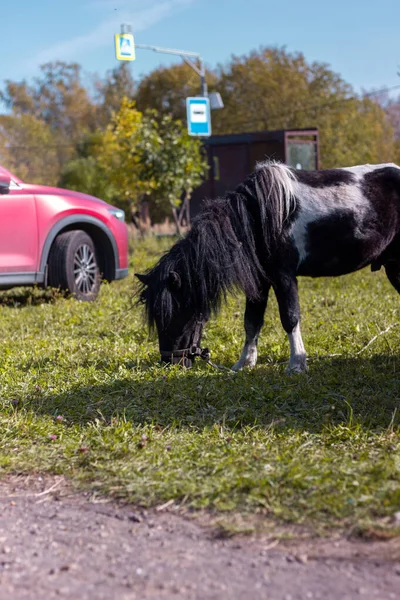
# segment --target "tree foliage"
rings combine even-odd
[[[60,166],[58,153],[50,127],[43,121],[30,114],[22,114],[18,115],[0,115],[0,155],[2,163],[24,181],[35,183],[44,183],[48,185],[56,185],[59,177]]]
[[[133,101],[124,97],[119,111],[113,115],[110,123],[101,137],[101,143],[95,150],[97,162],[107,183],[118,195],[118,204],[124,209],[137,204],[144,191],[143,183],[139,176],[140,158],[137,152],[137,147],[143,115],[137,110]]]
[[[394,147],[393,132],[384,111],[368,97],[360,100],[356,99],[351,99],[343,103],[339,103],[324,116],[323,125],[320,130],[322,163],[324,167],[348,166],[353,164],[376,163],[382,163],[394,160]]]
[[[96,195],[96,190],[101,192],[100,196],[109,199],[126,210],[137,209],[140,203],[146,200],[151,200],[152,216],[158,218],[170,216],[172,211],[180,207],[183,196],[189,196],[194,188],[199,185],[207,169],[207,163],[202,154],[200,142],[189,136],[184,125],[167,114],[160,118],[156,111],[148,111],[144,114],[137,110],[135,103],[128,98],[123,98],[119,111],[113,115],[110,123],[104,132],[88,138],[81,148],[79,158],[69,163],[63,172],[63,184],[74,189],[80,189]]]
[[[393,159],[396,164],[400,164],[400,96],[397,96],[397,98],[389,97],[388,94],[379,94],[378,99],[379,104],[385,111],[389,123],[393,130],[393,136],[394,148]]]
[[[102,139],[102,144],[97,153],[97,161],[107,175],[107,179],[114,188],[119,190],[121,198],[137,207],[142,200],[150,197],[159,215],[165,215],[171,212],[171,208],[177,208],[181,205],[182,194],[190,195],[194,187],[200,184],[207,167],[201,152],[200,142],[190,137],[182,123],[168,115],[159,118],[157,111],[148,111],[144,114],[137,110],[134,102],[125,98],[118,113],[114,116]]]
[[[320,154],[322,167],[346,166],[363,162],[382,162],[393,159],[395,150],[391,127],[384,110],[369,98],[356,98],[352,87],[327,65],[319,62],[308,63],[301,52],[291,53],[282,48],[266,47],[240,57],[233,56],[229,62],[209,74],[210,88],[220,92],[225,105],[224,109],[212,112],[212,129],[215,134],[239,133],[253,131],[318,127],[320,134]],[[184,97],[198,93],[200,79],[187,65],[155,70],[140,83],[137,94],[139,106],[143,104],[156,108],[161,113],[181,117],[184,113]]]
[[[75,63],[54,62],[45,64],[40,67],[41,76],[34,79],[33,84],[29,85],[26,81],[18,83],[7,80],[5,88],[0,97],[7,107],[16,115],[28,114],[46,123],[57,137],[68,139],[71,143],[80,140],[88,131],[96,129],[96,109],[89,95],[81,80],[81,67]]]
[[[0,100],[10,113],[2,119],[3,135],[13,151],[7,153],[3,152],[5,162],[22,178],[27,177],[43,183],[53,183],[69,181],[72,186],[83,184],[85,191],[103,189],[102,184],[95,184],[95,161],[93,156],[82,155],[81,149],[96,132],[107,127],[112,114],[119,109],[123,96],[134,96],[134,83],[128,66],[124,64],[108,72],[104,79],[94,78],[88,80],[92,84],[92,94],[84,83],[80,64],[57,61],[40,66],[41,74],[30,83],[24,81],[20,82],[6,81],[4,90],[0,92]],[[69,171],[73,167],[74,175]]]
[[[284,49],[272,48],[263,48],[258,51],[254,51],[247,56],[239,57],[233,56],[231,62],[218,68],[219,80],[218,87],[224,101],[225,109],[215,114],[214,131],[220,133],[234,133],[244,131],[310,127],[315,115],[310,115],[311,106],[343,99],[351,92],[351,88],[341,78],[322,63],[307,63],[302,53],[288,53]]]
[[[157,217],[166,216],[172,209],[176,216],[176,209],[182,204],[182,194],[189,198],[194,188],[198,187],[207,171],[207,161],[201,150],[200,142],[188,135],[186,128],[180,120],[175,119],[170,115],[164,115],[160,118],[156,111],[147,111],[143,116],[140,139],[137,146],[140,168],[140,179],[147,184],[145,192],[152,199],[152,214]]]
[[[112,201],[116,191],[108,181],[105,173],[97,158],[98,152],[102,145],[103,134],[99,129],[97,132],[87,135],[76,147],[77,157],[64,165],[61,171],[59,185],[63,187],[73,190],[84,192],[93,196],[101,198],[106,201]]]
[[[97,123],[98,127],[106,127],[115,113],[120,109],[123,98],[133,99],[135,94],[135,86],[131,71],[130,64],[126,62],[122,62],[115,68],[107,72],[104,79],[97,78],[95,82],[97,110]]]
[[[142,79],[139,85],[135,96],[138,109],[142,111],[153,109],[162,115],[170,115],[174,119],[185,121],[186,117],[186,97],[195,96],[200,94],[200,78],[192,68],[186,64],[178,64],[170,67],[161,67],[152,71],[150,74]],[[216,84],[217,78],[213,71],[208,70],[206,77],[208,86],[211,91]]]
[[[205,167],[198,143],[188,137],[182,124],[186,118],[185,97],[200,94],[200,77],[186,64],[156,69],[135,86],[128,63],[123,63],[102,78],[83,78],[79,64],[59,62],[43,64],[39,76],[31,82],[6,81],[0,99],[9,111],[0,118],[0,159],[22,179],[51,184],[58,183],[109,199],[113,198],[126,207],[132,203],[136,205],[145,197],[150,198],[154,214],[160,216],[180,203],[182,193],[190,193],[200,180]],[[212,112],[213,133],[220,134],[267,130],[318,127],[320,134],[321,167],[333,167],[370,162],[400,161],[400,101],[388,98],[378,102],[372,96],[355,96],[354,89],[325,63],[307,61],[301,52],[291,53],[282,48],[264,47],[243,56],[232,56],[227,63],[207,72],[208,90],[221,93],[226,108]]]
[[[19,148],[18,153],[13,153],[14,157],[9,164],[14,167],[18,175],[30,177],[35,181],[43,183],[57,183],[63,165],[76,156],[76,146],[88,133],[96,128],[96,108],[91,99],[88,91],[81,81],[81,67],[75,63],[53,62],[41,66],[41,75],[33,80],[32,85],[24,81],[18,83],[6,80],[4,89],[0,94],[0,99],[8,109],[11,116],[6,123],[7,134],[10,146]]]

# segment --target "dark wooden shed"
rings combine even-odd
[[[223,195],[226,191],[234,189],[247,175],[253,171],[257,162],[269,159],[278,160],[296,168],[310,170],[319,169],[319,141],[317,128],[293,130],[264,131],[260,132],[212,136],[204,142],[210,168],[207,179],[193,192],[190,204],[190,211],[192,217],[199,212],[203,198],[214,198]]]

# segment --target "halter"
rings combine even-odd
[[[197,356],[209,362],[210,358],[210,352],[208,348],[203,349],[199,346],[203,328],[203,320],[196,320],[195,327],[190,340],[190,345],[188,348],[170,351],[165,351],[160,349],[161,357],[162,361],[167,362],[173,362],[173,358],[179,358],[180,362],[184,362],[185,359],[194,360]],[[200,315],[200,319],[202,319],[202,315]]]

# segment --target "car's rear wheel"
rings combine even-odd
[[[81,301],[91,301],[95,300],[98,294],[100,285],[100,271],[95,246],[91,237],[85,232],[81,230],[75,230],[62,233],[54,241],[51,249],[48,261],[48,282],[50,286],[67,290],[77,299]]]

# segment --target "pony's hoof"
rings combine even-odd
[[[231,368],[232,371],[238,372],[244,369],[244,365],[237,362]]]
[[[308,367],[306,363],[302,364],[289,365],[286,369],[286,371],[285,371],[287,375],[297,374],[306,373],[308,372]]]
[[[255,367],[256,365],[256,363],[254,363],[246,361],[244,363],[239,361],[231,367],[232,370],[237,372],[242,370],[245,368],[249,368],[251,369]]]

